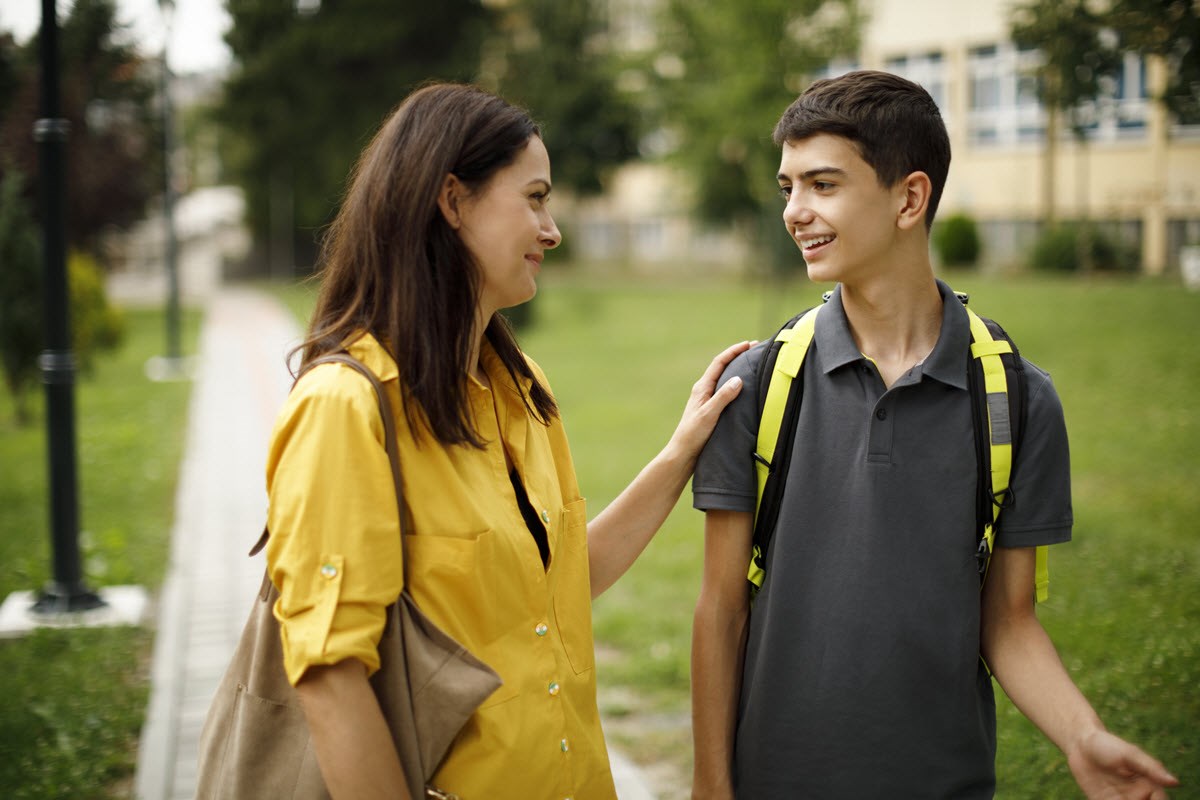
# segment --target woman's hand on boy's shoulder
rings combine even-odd
[[[711,434],[721,413],[741,391],[742,381],[740,377],[731,378],[718,388],[717,384],[721,376],[732,361],[756,343],[751,341],[744,341],[730,346],[715,356],[699,379],[694,384],[679,424],[672,438],[671,444],[678,448],[682,455],[689,460],[696,458]]]

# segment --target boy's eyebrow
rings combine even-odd
[[[798,176],[801,182],[809,180],[818,176],[827,174],[839,176],[846,176],[846,171],[840,168],[829,166],[824,166],[808,170]],[[790,180],[790,177],[781,172],[777,173],[777,181],[783,181]]]

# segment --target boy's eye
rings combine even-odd
[[[788,200],[790,198],[791,190],[791,186],[780,186],[779,190],[780,194],[784,200]]]
[[[834,184],[824,181],[815,181],[813,184],[814,188],[819,191],[824,191],[832,188]]]

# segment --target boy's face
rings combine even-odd
[[[819,134],[802,140],[784,142],[778,179],[786,205],[782,216],[787,229],[799,247],[806,262],[810,279],[816,282],[834,282],[853,283],[879,275],[886,269],[898,229],[896,223],[904,202],[903,181],[890,188],[881,185],[873,168],[863,160],[851,140],[829,134]]]

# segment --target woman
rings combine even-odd
[[[614,791],[596,703],[590,603],[629,567],[671,510],[717,417],[740,385],[713,390],[723,366],[746,345],[726,349],[693,388],[682,421],[666,447],[607,509],[589,524],[555,401],[539,368],[522,354],[499,311],[532,298],[543,255],[562,239],[546,205],[552,187],[549,160],[538,129],[526,113],[473,86],[432,85],[413,93],[390,117],[365,151],[324,245],[322,290],[303,349],[303,363],[344,347],[383,380],[395,409],[411,534],[406,543],[409,589],[423,612],[500,674],[504,682],[468,722],[433,780],[438,788],[468,800],[547,797],[612,798]],[[404,779],[384,721],[366,678],[379,664],[377,648],[386,608],[401,591],[403,576],[395,506],[375,398],[368,383],[343,365],[320,365],[299,379],[276,423],[268,462],[269,516],[268,570],[281,595],[275,610],[281,625],[287,675],[301,696],[321,772],[334,798],[404,797]]]

